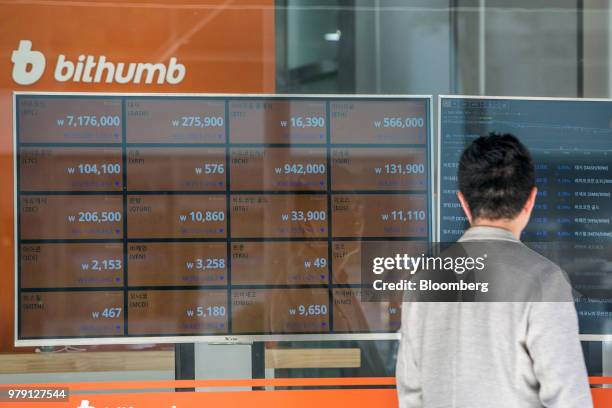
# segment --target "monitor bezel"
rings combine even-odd
[[[434,117],[434,96],[418,94],[320,94],[218,93],[171,93],[117,92],[66,92],[44,91],[14,91],[12,99],[13,115],[13,165],[14,239],[14,347],[26,347],[100,345],[120,345],[182,343],[241,344],[248,344],[261,341],[333,341],[396,340],[400,338],[400,332],[395,332],[308,334],[204,335],[117,337],[81,337],[33,339],[19,339],[19,300],[18,257],[19,253],[18,226],[17,177],[18,173],[17,150],[17,96],[49,96],[90,97],[94,96],[113,97],[167,97],[236,98],[240,99],[259,98],[282,99],[318,99],[357,100],[361,99],[402,100],[421,100],[426,102],[426,110],[428,130],[426,134],[428,164],[427,168],[429,180],[428,208],[429,212],[429,236],[434,241],[437,228],[435,224],[436,217],[435,178]]]

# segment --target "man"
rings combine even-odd
[[[398,399],[401,408],[529,408],[533,407],[584,408],[593,407],[583,356],[579,341],[576,311],[571,298],[571,289],[560,269],[554,264],[520,243],[520,236],[530,217],[536,197],[534,166],[528,150],[512,135],[492,135],[476,139],[464,152],[459,163],[459,200],[471,225],[458,243],[490,242],[507,243],[512,249],[510,254],[499,254],[486,268],[503,269],[503,279],[513,279],[540,296],[532,301],[454,302],[405,302],[403,306],[401,337],[396,370]],[[563,302],[555,296],[561,291]]]

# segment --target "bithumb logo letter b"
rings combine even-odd
[[[95,408],[94,406],[90,405],[90,404],[89,400],[82,400],[79,406],[75,407],[78,408]],[[116,408],[133,408],[135,407],[129,406],[119,406]],[[104,407],[107,408],[109,407]]]
[[[46,63],[45,57],[40,51],[32,51],[32,42],[27,40],[21,40],[18,49],[13,51],[11,58],[13,65],[12,77],[15,82],[21,85],[29,85],[34,83],[40,79],[44,71]]]
[[[172,85],[180,83],[184,79],[186,72],[185,66],[179,63],[175,57],[171,57],[167,65],[160,63],[127,63],[121,62],[115,63],[107,60],[105,56],[79,55],[76,61],[71,61],[63,54],[59,54],[54,71],[54,79],[59,82],[106,83],[110,84],[114,82],[121,84],[133,83],[138,84],[167,83]],[[32,42],[27,40],[21,40],[18,49],[12,53],[13,71],[13,80],[20,85],[29,85],[39,80],[43,74],[45,67],[45,57],[40,51],[32,51]]]

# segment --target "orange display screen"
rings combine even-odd
[[[45,345],[62,338],[95,344],[106,338],[128,338],[143,342],[189,335],[213,339],[223,336],[267,336],[307,334],[393,333],[399,328],[401,303],[365,301],[361,279],[363,244],[381,241],[388,252],[399,251],[410,242],[429,242],[432,230],[430,160],[430,99],[421,97],[269,96],[189,95],[19,94],[15,95],[15,134],[17,181],[17,340]]]

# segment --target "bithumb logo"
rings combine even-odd
[[[90,404],[89,400],[82,400],[79,406],[75,407],[78,408],[95,408],[94,406],[90,405]],[[131,406],[124,407],[126,406],[119,406],[116,408],[135,408]],[[174,404],[171,408],[177,408]],[[108,407],[103,407],[106,408],[110,408]]]
[[[94,406],[90,405],[90,404],[89,400],[82,400],[79,406],[76,407],[79,408],[95,408]],[[131,406],[127,407],[116,407],[119,408],[134,408]]]
[[[109,84],[115,82],[121,84],[133,83],[138,84],[167,83],[173,85],[180,83],[185,78],[186,70],[184,65],[177,62],[175,57],[171,57],[167,65],[160,63],[127,63],[121,62],[115,63],[107,60],[105,56],[80,55],[75,62],[71,61],[63,54],[59,54],[54,71],[54,79],[59,82],[105,83]],[[12,76],[14,81],[21,85],[31,85],[40,79],[45,71],[46,59],[42,52],[32,50],[32,42],[28,40],[21,40],[18,49],[13,51],[11,59],[13,66]]]
[[[45,56],[39,51],[32,51],[32,42],[27,40],[21,40],[18,49],[13,51],[11,58],[13,65],[12,77],[15,82],[21,85],[31,85],[40,79],[44,72],[46,61]]]

